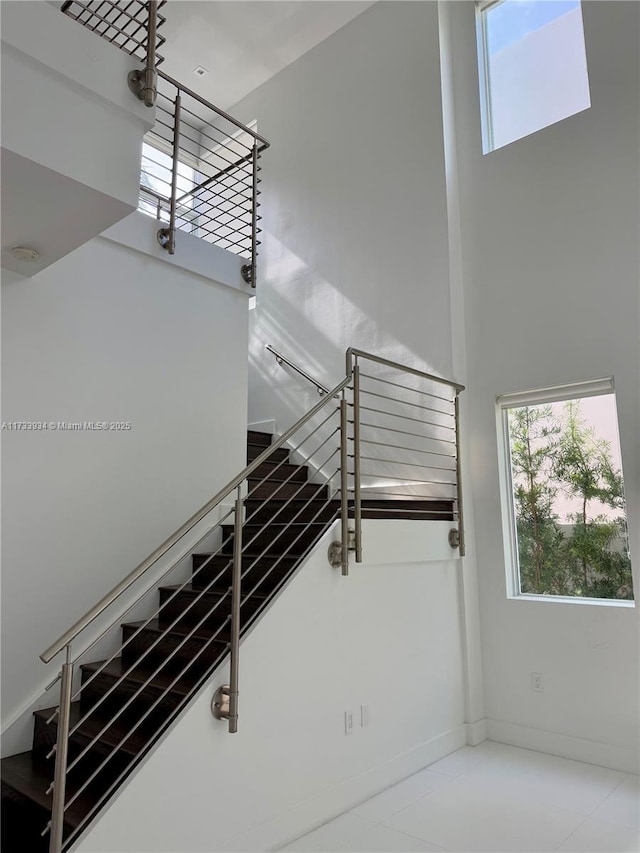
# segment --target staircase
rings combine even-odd
[[[362,518],[397,518],[457,522],[459,528],[449,531],[449,545],[464,554],[458,427],[458,395],[464,386],[350,347],[346,376],[274,443],[270,434],[248,432],[246,467],[39,656],[47,664],[63,652],[67,653],[60,674],[60,706],[36,711],[32,750],[2,760],[2,848],[5,853],[67,850],[167,728],[227,657],[229,661],[228,708],[220,691],[216,696],[217,717],[228,720],[229,732],[237,731],[238,668],[241,638],[275,598],[334,520],[340,518],[339,541],[330,550],[331,564],[348,576],[350,560],[347,545],[352,538],[356,563],[362,562]],[[103,633],[89,641],[83,632],[109,607],[119,605]],[[111,658],[90,662],[99,644],[109,639]],[[294,464],[288,447],[306,464]],[[143,593],[134,585],[148,577]],[[73,656],[72,643],[84,648]]]
[[[224,660],[228,654],[231,599],[230,586],[234,544],[233,525],[222,525],[222,547],[214,554],[192,554],[192,580],[186,587],[168,585],[158,587],[160,609],[158,618],[149,622],[122,623],[123,655],[104,665],[104,661],[82,664],[82,698],[72,703],[71,728],[81,723],[70,739],[67,801],[72,800],[65,813],[65,839],[93,812],[100,808],[198,689]],[[241,630],[243,634],[276,595],[339,513],[340,501],[327,501],[328,487],[308,482],[308,467],[291,465],[287,449],[281,448],[256,469],[250,481],[243,528]],[[2,795],[2,853],[36,853],[49,850],[48,836],[40,836],[51,815],[51,794],[47,793],[53,778],[52,748],[56,742],[57,721],[54,708],[36,711],[32,750],[1,760]],[[248,432],[247,462],[255,460],[272,443],[270,434]],[[95,777],[74,801],[75,792],[95,773]]]

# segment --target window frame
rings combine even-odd
[[[492,101],[491,96],[489,60],[487,21],[486,12],[491,8],[501,5],[507,0],[475,0],[477,53],[478,61],[481,120],[481,129],[483,154],[488,154],[495,150],[494,143]]]
[[[521,588],[515,502],[511,457],[511,446],[508,419],[509,409],[558,402],[562,402],[596,396],[615,395],[614,376],[524,391],[504,393],[496,396],[496,427],[498,450],[498,467],[501,521],[504,556],[507,599],[523,601],[635,608],[635,589],[633,600],[552,595],[522,592]]]
[[[492,95],[489,45],[488,12],[510,0],[475,0],[477,61],[479,85],[480,117],[482,148],[483,155],[487,155],[542,131],[578,114],[591,107],[591,93],[588,69],[588,58],[586,54],[586,37],[584,33],[584,18],[582,14],[583,0],[579,0],[584,41],[587,81],[587,87],[589,91],[588,104],[575,111],[561,117],[505,142],[501,142],[496,146],[494,123],[494,113]]]

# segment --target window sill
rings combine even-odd
[[[538,602],[575,605],[600,606],[605,606],[618,608],[631,609],[635,609],[635,601],[607,599],[601,599],[581,597],[560,596],[525,594],[507,595],[507,600],[517,601]]]

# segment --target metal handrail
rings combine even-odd
[[[268,343],[265,348],[274,355],[278,364],[285,364],[291,368],[296,372],[315,386],[319,394],[323,396],[329,393],[329,389],[305,371],[299,366],[276,350]]]
[[[180,83],[162,71],[158,70],[158,76],[181,91],[183,93],[188,95],[201,104],[229,122],[234,125],[239,129],[247,133],[262,144],[260,151],[265,150],[271,146],[267,139],[250,128],[242,124],[240,121],[221,109],[215,106],[189,88]]]
[[[445,385],[454,389],[458,392],[465,390],[465,386],[455,382],[402,364],[353,347],[349,347],[346,352],[346,360],[347,374],[350,374],[353,368],[354,358],[360,357],[370,361],[394,368],[402,372],[411,374]]]
[[[347,376],[288,430],[206,503],[131,572],[80,618],[40,655],[41,661],[48,663],[67,646],[118,598],[148,571],[151,567],[188,533],[207,515],[245,480],[277,449],[283,446],[290,438],[334,397],[339,394],[351,382],[351,377]]]

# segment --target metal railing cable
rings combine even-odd
[[[157,75],[156,124],[144,139],[139,209],[166,223],[158,232],[159,243],[172,255],[176,250],[176,230],[184,231],[236,254],[247,261],[240,269],[245,281],[255,287],[260,228],[260,157],[270,143],[252,127],[243,124],[229,114],[210,103],[187,87],[158,70]]]
[[[150,3],[146,0],[130,0],[125,4],[116,0],[68,0],[61,5],[62,12],[117,47],[142,61],[146,61],[148,57]],[[163,57],[157,52],[167,40],[158,32],[166,20],[158,11],[166,4],[167,0],[161,0],[155,4],[155,40],[151,38],[157,66],[163,62]]]
[[[341,542],[336,564],[348,575],[352,517],[355,561],[362,562],[362,498],[373,515],[382,512],[380,501],[402,499],[404,517],[424,517],[424,507],[433,504],[428,517],[452,518],[452,505],[463,545],[457,399],[462,386],[357,350],[349,350],[347,376],[330,391],[287,358],[282,360],[323,392],[323,398],[244,469],[40,656],[46,662],[65,650],[65,663],[50,687],[60,680],[60,704],[46,722],[57,724],[56,743],[47,757],[55,757],[54,779],[47,793],[53,793],[52,817],[43,834],[50,830],[50,853],[58,853],[81,833],[92,816],[214,669],[229,655],[231,679],[223,703],[216,703],[217,716],[228,721],[229,731],[237,731],[240,639],[266,609],[313,545],[339,517]],[[114,610],[126,592],[130,601],[73,656],[72,647],[96,621]],[[390,394],[374,393],[387,409],[361,405],[368,392],[368,381],[386,381]],[[437,395],[441,403],[413,404],[415,391],[427,398],[443,384],[452,396]],[[105,660],[87,665],[88,654],[106,642],[110,648]],[[363,377],[359,364],[366,360],[385,375]],[[66,837],[62,837],[70,810],[83,813]],[[211,552],[198,555],[185,579],[185,560],[201,548]],[[147,598],[164,582],[159,605],[149,607]],[[112,642],[120,624],[124,624],[122,641]],[[411,432],[401,429],[408,419],[418,425]],[[434,422],[434,413],[444,417],[445,423]],[[83,673],[74,691],[74,674]],[[135,612],[138,621],[122,623]],[[423,408],[429,417],[414,416]],[[397,440],[378,441],[388,434]],[[447,456],[450,467],[437,459]],[[454,440],[442,438],[453,430]]]

